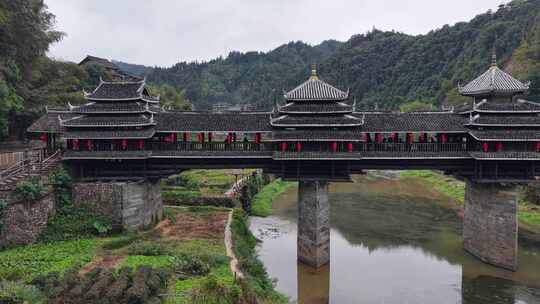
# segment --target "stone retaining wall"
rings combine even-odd
[[[85,208],[111,218],[113,224],[120,225],[129,229],[149,226],[155,223],[161,219],[163,215],[163,205],[160,186],[158,182],[146,181],[138,182],[115,182],[75,183],[73,187],[73,204],[79,208]]]
[[[36,242],[41,232],[47,225],[48,219],[54,215],[55,207],[53,195],[50,194],[35,202],[25,203],[15,203],[9,204],[7,208],[2,213],[0,228],[0,247],[9,247],[30,244]]]

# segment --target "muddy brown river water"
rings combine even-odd
[[[461,241],[461,222],[456,212],[450,208],[456,203],[415,179],[388,179],[370,176],[357,176],[354,183],[334,184],[330,188],[331,216],[331,264],[317,271],[296,263],[297,190],[294,186],[281,195],[274,204],[274,214],[267,218],[250,218],[250,229],[262,242],[259,246],[259,255],[271,277],[277,279],[277,290],[289,296],[292,303],[337,303],[341,304],[352,303],[435,303],[439,304],[452,303],[480,304],[489,303],[520,303],[535,304],[540,303],[540,246],[536,244],[519,244],[519,271],[513,272],[503,270],[481,263],[463,251]]]

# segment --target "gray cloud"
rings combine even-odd
[[[352,34],[363,33],[374,27],[385,30],[395,30],[411,34],[422,34],[446,24],[469,20],[476,15],[497,7],[501,0],[464,0],[444,1],[422,0],[380,0],[376,1],[360,0],[328,0],[324,1],[304,0],[94,0],[45,0],[51,10],[57,17],[57,28],[67,33],[67,37],[51,48],[50,55],[61,60],[79,61],[87,54],[147,65],[168,66],[180,61],[206,60],[227,54],[231,50],[248,51],[268,51],[286,42],[300,40],[313,44],[329,39],[347,40]]]

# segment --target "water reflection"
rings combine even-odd
[[[330,196],[331,206],[331,266],[317,271],[296,263],[296,193],[294,188],[282,196],[277,204],[274,216],[264,219],[253,218],[250,225],[257,237],[263,240],[259,253],[271,276],[278,279],[277,289],[290,296],[293,302],[302,303],[465,303],[540,303],[540,250],[532,248],[520,248],[519,271],[514,273],[489,266],[479,262],[464,252],[461,246],[461,224],[455,213],[449,211],[447,199],[414,182],[367,179],[358,183],[334,185]]]
[[[297,263],[297,273],[298,281],[297,279],[298,293],[298,303],[329,304],[330,284],[330,264],[317,269],[307,266],[301,263]]]

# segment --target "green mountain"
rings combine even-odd
[[[446,25],[427,34],[414,36],[396,32],[385,32],[377,30],[351,37],[347,42],[326,41],[319,45],[311,46],[301,42],[291,42],[267,53],[253,52],[244,53],[232,52],[225,58],[219,58],[208,62],[192,63],[181,62],[169,68],[154,68],[146,71],[148,79],[153,82],[170,84],[185,91],[186,97],[199,109],[218,102],[241,103],[254,103],[262,109],[270,109],[282,93],[281,89],[289,89],[305,79],[309,72],[309,64],[318,63],[322,78],[343,88],[350,88],[353,95],[357,97],[359,109],[371,109],[376,104],[381,108],[394,109],[407,102],[413,101],[434,104],[455,104],[463,102],[456,90],[458,83],[470,80],[487,68],[494,48],[498,56],[499,64],[522,78],[533,80],[532,97],[540,101],[540,68],[538,64],[540,57],[540,0],[516,0],[500,6],[497,11],[489,11],[476,17],[468,22],[461,22],[452,26]]]
[[[196,107],[200,109],[218,102],[236,103],[251,103],[256,105],[260,108],[269,108],[278,96],[282,95],[281,89],[287,88],[297,83],[298,79],[305,78],[307,66],[312,63],[326,61],[335,53],[342,43],[334,40],[328,40],[316,46],[311,46],[302,42],[291,42],[281,46],[267,53],[257,52],[232,52],[225,58],[221,58],[201,63],[178,63],[170,68],[154,68],[147,76],[149,81],[160,84],[167,83],[184,90],[186,96]]]

